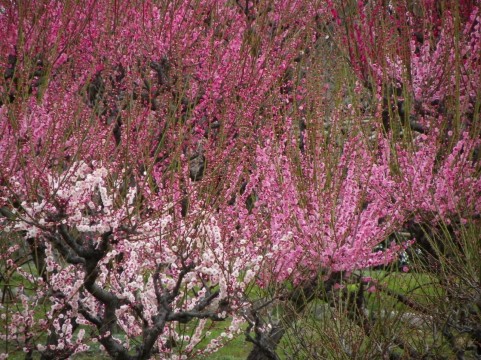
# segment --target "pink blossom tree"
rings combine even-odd
[[[377,246],[397,232],[404,230],[416,235],[413,227],[452,224],[465,224],[479,217],[481,183],[479,177],[479,114],[480,94],[477,85],[480,76],[479,47],[481,34],[479,9],[470,2],[439,8],[432,2],[391,2],[389,6],[382,2],[329,2],[322,18],[328,31],[325,37],[343,55],[358,79],[351,92],[361,95],[363,86],[372,97],[370,108],[354,109],[350,103],[343,113],[336,110],[328,114],[329,131],[325,135],[320,117],[306,121],[301,150],[295,137],[286,136],[279,142],[267,141],[258,150],[259,171],[254,174],[254,181],[258,183],[256,215],[264,221],[263,243],[272,244],[272,252],[267,263],[271,270],[265,283],[286,280],[301,285],[301,302],[295,291],[287,296],[282,285],[266,303],[277,297],[282,302],[289,300],[294,311],[302,311],[306,302],[316,296],[312,289],[313,280],[324,282],[324,291],[330,291],[336,272],[345,273],[393,261],[401,249],[413,242],[391,243],[383,252]],[[280,322],[272,325],[254,318],[251,325],[257,329],[255,342],[258,355],[252,353],[249,360],[275,358],[275,349],[293,315],[289,312]],[[309,93],[299,108],[325,106],[327,96]],[[288,125],[284,132],[289,135],[292,131]],[[316,114],[327,114],[322,108]]]
[[[411,242],[391,243],[382,250],[377,247],[412,220],[432,222],[469,219],[479,214],[481,185],[475,153],[479,145],[475,116],[479,116],[479,11],[472,5],[438,15],[426,5],[437,26],[429,27],[403,4],[391,9],[377,3],[338,9],[336,2],[319,4],[308,1],[235,2],[212,0],[194,2],[116,1],[109,3],[44,1],[0,4],[0,61],[4,72],[0,84],[0,198],[2,249],[2,281],[6,290],[15,281],[16,308],[2,308],[2,339],[9,349],[23,349],[28,359],[38,352],[45,359],[67,358],[98,343],[115,359],[191,358],[215,351],[247,327],[247,338],[255,344],[252,358],[276,358],[275,350],[284,328],[259,320],[259,307],[249,299],[248,289],[254,284],[265,289],[276,283],[276,289],[268,301],[295,302],[299,311],[309,298],[308,287],[319,280],[332,287],[338,275],[392,262]],[[367,128],[360,120],[346,127],[354,112],[347,116],[343,109],[325,110],[319,88],[308,83],[325,26],[333,27],[332,38],[346,55],[360,83],[373,93],[375,107]],[[427,41],[417,45],[415,37],[399,48],[392,45],[405,33],[407,20],[421,27]],[[387,31],[378,16],[398,22],[400,31]],[[209,335],[213,321],[226,328],[217,339]],[[455,112],[442,110],[454,96],[460,98]],[[394,126],[393,110],[404,123],[404,132]],[[445,58],[455,63],[455,71],[443,69]],[[331,132],[324,133],[322,117],[327,115]],[[368,44],[380,43],[376,51]],[[317,116],[304,117],[308,110]]]
[[[158,4],[154,2],[74,3],[70,2],[38,1],[27,3],[7,3],[1,6],[2,60],[4,71],[1,86],[1,181],[2,237],[11,244],[4,247],[2,275],[8,284],[17,274],[21,278],[15,293],[21,300],[17,308],[3,314],[2,339],[9,349],[22,348],[30,358],[36,351],[44,358],[67,358],[98,341],[111,357],[121,359],[146,359],[154,356],[188,358],[216,350],[240,331],[242,309],[247,305],[246,290],[254,281],[266,250],[246,236],[237,221],[245,205],[235,206],[235,199],[254,157],[248,150],[259,138],[257,130],[264,126],[257,118],[263,107],[283,106],[278,92],[285,72],[296,56],[307,32],[309,4],[273,2],[270,6],[212,1]],[[206,337],[212,322],[230,319],[219,339],[211,337],[208,345],[198,345]],[[27,270],[15,258],[26,251],[36,268]],[[285,21],[296,12],[297,26],[288,26]]]

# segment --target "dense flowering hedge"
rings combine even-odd
[[[349,272],[392,262],[413,241],[378,246],[409,222],[469,221],[481,211],[478,155],[479,145],[478,128],[481,30],[479,9],[471,4],[439,12],[428,3],[421,2],[430,24],[403,2],[387,7],[374,1],[338,7],[337,2],[287,1],[252,2],[211,0],[167,2],[145,1],[47,1],[5,2],[0,6],[0,62],[4,74],[0,81],[0,189],[2,258],[2,281],[17,281],[18,306],[2,312],[1,340],[31,356],[38,352],[46,359],[66,358],[99,342],[111,357],[119,359],[188,358],[212,352],[241,332],[253,309],[247,293],[252,286],[269,287],[271,283],[301,285],[321,273],[328,278],[332,273]],[[315,67],[322,40],[335,44],[358,78],[357,85],[369,91],[374,103],[367,121],[347,125],[359,109],[328,112],[318,100],[332,83],[313,87],[309,77]],[[225,331],[216,339],[209,335],[212,321],[225,324]],[[306,111],[328,117],[330,131],[325,132],[322,117],[305,117]],[[398,25],[395,30],[385,28],[388,21]]]

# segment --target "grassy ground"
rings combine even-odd
[[[298,332],[284,338],[280,345],[279,355],[283,358],[302,358],[302,356],[293,354],[292,349],[302,333],[309,338],[310,346],[315,346],[317,342],[324,344],[328,341],[332,346],[337,340],[350,333],[351,340],[357,337],[361,347],[373,344],[361,338],[365,335],[361,329],[339,318],[346,314],[342,308],[333,309],[325,304],[321,306],[327,306],[329,316],[321,319],[319,315],[319,303],[314,302],[305,316],[301,317],[293,330]],[[408,295],[418,303],[427,305],[432,302],[431,296],[439,296],[439,290],[433,278],[422,274],[380,271],[372,271],[362,275],[371,277],[383,285],[396,292]],[[252,348],[252,344],[247,342],[243,334],[235,338],[217,352],[204,357],[207,360],[235,360],[246,359]],[[400,313],[410,311],[406,306],[401,304],[395,299],[386,295],[366,293],[367,307],[373,314],[383,311],[395,311]],[[91,350],[73,357],[77,360],[96,359],[109,359],[102,355],[97,344],[92,344]],[[210,338],[204,340],[200,345],[205,346],[213,338],[217,338],[227,325],[222,323],[215,323],[210,330]],[[9,359],[23,359],[25,355],[22,350],[12,351],[15,344],[9,344]],[[419,341],[418,337],[423,334],[414,332],[408,333],[405,330],[404,335],[411,337],[413,342]],[[387,321],[384,325],[390,324],[394,332],[401,324],[395,323],[394,319]],[[352,285],[347,288],[350,293],[358,291],[357,285]],[[0,352],[4,352],[5,343],[0,342]],[[4,320],[0,320],[0,328],[5,329]],[[389,335],[384,330],[384,335]],[[331,351],[336,351],[334,346]]]

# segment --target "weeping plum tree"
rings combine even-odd
[[[28,358],[59,359],[81,352],[98,343],[114,359],[191,358],[215,351],[246,328],[247,339],[254,343],[253,358],[276,358],[275,348],[292,317],[280,325],[259,319],[259,304],[250,300],[248,290],[254,284],[264,289],[276,284],[271,301],[294,302],[300,312],[314,280],[332,286],[337,275],[392,262],[411,242],[389,244],[382,252],[377,246],[415,217],[434,222],[460,215],[464,220],[479,214],[481,185],[474,155],[478,145],[475,117],[479,115],[479,96],[474,85],[479,72],[479,14],[473,6],[460,23],[442,15],[436,28],[424,28],[426,44],[407,43],[410,58],[403,51],[362,55],[370,35],[387,34],[381,49],[390,49],[393,34],[380,24],[368,22],[377,10],[402,24],[404,11],[357,5],[339,10],[336,2],[288,1],[251,2],[214,0],[170,2],[143,1],[85,2],[29,1],[0,4],[1,60],[3,75],[0,81],[0,130],[1,271],[4,300],[9,293],[16,302],[2,301],[2,355],[22,349]],[[363,86],[374,95],[374,111],[368,123],[356,120],[356,109],[325,111],[322,91],[310,79],[327,27],[340,52],[345,54]],[[399,142],[401,131],[395,129],[391,105],[401,112],[394,83],[403,91],[404,116],[419,115],[412,123],[425,133]],[[439,68],[453,46],[449,43],[458,29],[464,30],[453,42],[460,50],[454,75],[437,86],[426,67]],[[461,93],[463,101],[454,114],[431,112]],[[209,333],[214,322],[225,328],[218,338]],[[351,29],[355,29],[357,48],[353,50]],[[323,131],[326,115],[331,131]]]

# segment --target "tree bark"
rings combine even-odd
[[[323,287],[320,287],[320,278],[317,278],[306,284],[295,289],[288,295],[285,310],[285,314],[279,323],[274,325],[266,335],[258,330],[259,326],[256,322],[254,329],[256,335],[255,340],[247,333],[247,341],[253,342],[254,346],[246,360],[279,360],[276,350],[282,338],[291,324],[295,322],[298,317],[305,309],[309,302],[316,298],[321,297],[327,299],[327,295],[331,290],[334,284],[338,281],[340,273],[336,273],[323,283]]]

